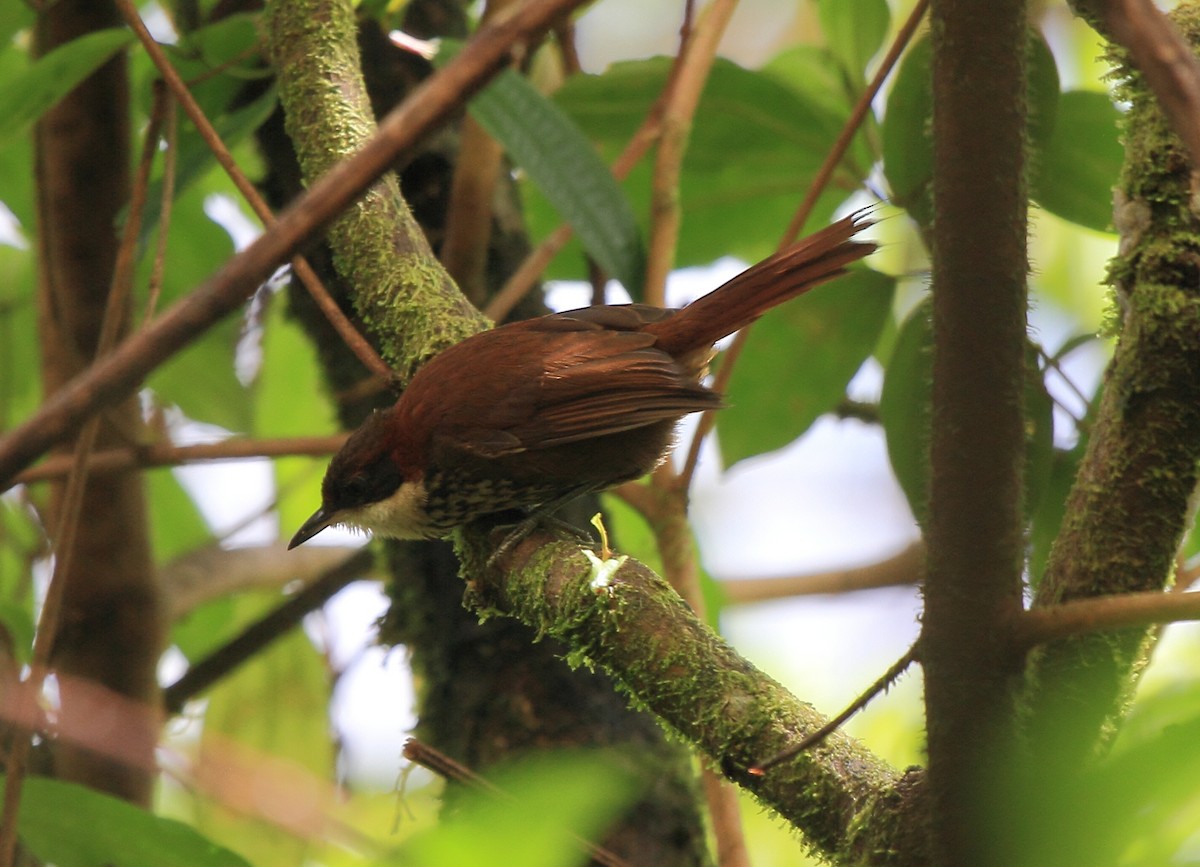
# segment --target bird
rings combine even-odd
[[[296,531],[287,548],[295,548],[331,525],[343,525],[396,539],[438,538],[487,515],[524,514],[523,527],[581,495],[605,490],[647,474],[665,460],[673,443],[676,424],[686,414],[722,408],[722,397],[703,382],[716,342],[755,321],[763,312],[845,272],[851,264],[875,251],[876,244],[854,237],[873,222],[864,210],[839,220],[744,271],[678,311],[641,304],[591,306],[502,325],[450,346],[422,365],[393,406],[372,413],[333,456],[322,481],[320,508]]]

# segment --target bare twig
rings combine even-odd
[[[90,471],[96,473],[112,473],[130,469],[179,465],[198,462],[285,456],[323,456],[335,453],[345,441],[347,433],[326,436],[267,439],[234,438],[215,443],[181,446],[158,444],[135,448],[113,449],[93,453],[89,460]],[[56,456],[15,476],[12,484],[26,484],[60,478],[70,471],[70,457]]]
[[[718,45],[737,6],[737,0],[715,0],[696,17],[689,3],[682,24],[680,57],[666,93],[652,181],[652,219],[643,299],[650,304],[665,306],[666,279],[674,265],[681,220],[679,190],[683,162],[689,142],[694,116],[716,57]],[[705,606],[699,583],[699,572],[687,522],[687,489],[675,485],[670,464],[664,464],[655,474],[651,485],[660,485],[669,496],[661,499],[659,515],[651,521],[667,579],[703,619]],[[736,789],[709,767],[702,767],[700,773],[722,867],[748,867],[749,863]]]
[[[414,91],[407,100],[387,115],[366,145],[355,155],[329,170],[280,214],[276,223],[246,249],[229,260],[218,272],[103,359],[47,399],[35,414],[0,440],[0,488],[7,488],[13,475],[55,443],[69,436],[93,413],[128,396],[149,372],[242,304],[276,268],[303,245],[316,237],[404,153],[480,88],[504,62],[512,44],[546,28],[557,18],[585,0],[534,0],[501,21],[481,29],[460,54]]]
[[[925,550],[923,542],[917,541],[895,555],[884,560],[864,566],[805,575],[769,578],[726,580],[721,583],[728,604],[746,604],[805,595],[843,593],[889,586],[916,585],[924,578]]]
[[[1014,621],[1013,640],[1018,648],[1026,650],[1035,646],[1068,637],[1082,634],[1200,619],[1200,592],[1171,593],[1151,591],[1074,600],[1063,604],[1040,607],[1025,611]]]
[[[879,678],[841,712],[796,744],[749,769],[749,773],[761,776],[768,769],[818,745],[834,732],[838,730],[853,716],[878,695],[888,689],[919,657],[919,640]]]
[[[653,175],[652,204],[652,226],[647,259],[645,298],[647,303],[664,306],[666,278],[673,267],[681,219],[678,194],[683,159],[689,142],[693,118],[716,55],[717,47],[737,4],[735,0],[714,0],[697,18],[684,43],[681,60],[664,109]]]
[[[504,156],[502,146],[469,113],[464,119],[460,131],[460,146],[455,165],[447,211],[445,234],[440,250],[440,259],[455,282],[470,301],[479,307],[486,297],[485,276],[493,216],[493,200]],[[489,0],[485,6],[482,22],[487,22],[509,5],[513,0]]]

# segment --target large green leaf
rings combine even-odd
[[[1112,231],[1112,191],[1122,167],[1123,151],[1118,134],[1119,113],[1106,94],[1088,91],[1070,91],[1061,94],[1053,132],[1034,155],[1032,188],[1035,199],[1042,207],[1063,218],[1099,231]]]
[[[0,416],[9,421],[26,417],[41,400],[42,386],[37,358],[37,313],[34,295],[33,250],[0,245],[0,394],[5,403],[0,409]]]
[[[912,46],[902,62],[890,95],[882,129],[884,172],[891,189],[893,203],[902,206],[922,225],[928,225],[932,218],[932,190],[933,153],[930,135],[933,102],[931,89],[932,45],[929,37],[924,37]],[[1030,137],[1036,148],[1042,146],[1051,136],[1055,127],[1059,96],[1059,78],[1053,54],[1040,34],[1031,33],[1029,46],[1028,84]]]
[[[603,839],[605,829],[636,794],[636,788],[620,757],[581,753],[529,755],[519,765],[489,773],[489,778],[506,793],[502,796],[479,790],[464,792],[456,801],[457,811],[429,832],[416,836],[382,863],[410,867],[438,867],[495,863],[514,864],[524,867],[570,867],[588,862],[580,840]]]
[[[892,204],[905,208],[923,226],[932,221],[932,198],[931,187],[933,160],[930,133],[932,109],[931,77],[932,43],[927,37],[917,41],[903,57],[891,89],[882,126],[882,149],[884,173],[890,187]]]
[[[231,149],[248,140],[273,112],[277,103],[277,94],[271,87],[250,103],[230,112],[222,112],[210,118],[220,139]],[[183,123],[177,141],[175,192],[177,198],[184,194],[218,164],[211,150],[191,123]],[[156,178],[150,185],[143,219],[142,240],[148,238],[155,228],[161,212],[162,178]]]
[[[890,25],[890,11],[886,0],[818,0],[818,10],[822,29],[829,47],[838,58],[845,72],[858,82],[865,80],[867,65],[881,47]]]
[[[317,399],[326,389],[314,346],[294,319],[285,314],[285,298],[276,295],[270,302],[264,324],[261,368],[254,386],[254,434],[261,437],[309,436],[334,433],[337,428],[330,401]],[[318,506],[321,473],[329,459],[294,457],[274,460],[273,467],[276,479],[277,507],[281,527],[297,528]],[[297,400],[296,394],[310,395],[313,399]]]
[[[95,867],[108,864],[124,867],[250,867],[241,857],[209,840],[184,823],[154,815],[119,799],[70,782],[35,777],[24,780],[21,796],[18,829],[21,841],[43,862],[63,867]]]
[[[841,127],[849,107],[835,111],[821,82],[786,81],[782,76],[747,70],[727,61],[718,61],[713,68],[695,116],[680,182],[680,206],[684,216],[676,259],[680,266],[708,263],[728,253],[753,262],[772,252]],[[602,75],[572,77],[554,99],[608,158],[615,156],[634,133],[665,86],[670,61],[660,58],[614,65]],[[821,225],[870,170],[873,158],[860,139],[835,174],[833,190],[822,197],[808,226]],[[637,215],[648,222],[651,168],[644,160],[623,185]],[[546,235],[559,222],[555,212],[530,184],[525,190],[528,216],[534,236]],[[568,248],[548,270],[549,277],[578,278],[585,276],[578,248]]]
[[[148,383],[165,404],[177,404],[189,418],[214,424],[234,432],[245,432],[250,427],[250,400],[248,391],[237,378],[235,371],[236,348],[243,329],[242,316],[228,316],[207,332],[205,336],[171,358],[153,372]],[[204,213],[203,204],[207,191],[198,184],[178,200],[173,216],[167,258],[171,266],[166,269],[160,311],[197,285],[212,272],[214,265],[233,253],[233,244],[228,234]]]
[[[866,269],[857,270],[767,314],[755,325],[733,375],[725,398],[731,408],[719,415],[719,442],[727,464],[782,447],[802,435],[819,416],[831,410],[844,397],[846,385],[875,347],[890,310],[895,286],[894,278]]]
[[[828,47],[814,45],[796,45],[788,48],[773,57],[762,68],[762,72],[775,78],[785,85],[795,90],[801,90],[831,114],[838,115],[848,113],[851,106],[851,101],[839,60]]]
[[[931,301],[927,297],[916,307],[902,326],[886,370],[880,404],[880,413],[892,468],[918,521],[924,525],[927,514],[928,496],[931,388],[933,365],[932,329],[930,318]],[[1052,404],[1030,352],[1025,396],[1026,436],[1024,507],[1028,516],[1035,511],[1049,480],[1054,460]]]
[[[497,77],[493,83],[472,100],[468,108],[475,117],[527,173],[567,222],[572,226],[589,252],[610,275],[621,282],[634,297],[640,295],[645,268],[645,252],[638,226],[623,192],[593,146],[569,117],[521,76],[510,70]]]
[[[37,556],[44,556],[43,529],[36,524],[30,509],[11,498],[0,498],[0,632],[0,648],[16,657],[22,664],[31,657],[35,628],[36,602],[29,577],[30,565]]]
[[[320,779],[330,779],[334,769],[334,748],[329,737],[328,708],[331,687],[327,664],[299,627],[282,636],[208,691],[201,750],[213,750],[218,757],[229,748],[226,739],[236,739],[238,747],[247,747],[273,761],[281,760]],[[197,811],[196,828],[248,857],[258,867],[289,866],[303,862],[308,843],[259,819],[201,805]],[[234,598],[230,607],[232,623],[243,628],[282,601],[278,593],[243,593]]]
[[[150,523],[154,555],[157,562],[162,563],[200,546],[210,539],[212,534],[195,502],[182,486],[173,471],[167,467],[143,472],[150,506]]]
[[[126,29],[114,28],[94,32],[80,37],[55,49],[6,81],[0,91],[0,144],[18,135],[133,39],[133,34]]]

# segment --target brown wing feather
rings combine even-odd
[[[438,407],[434,387],[415,380],[409,391],[420,386],[422,411],[441,413],[439,448],[451,448],[493,458],[606,436],[720,406],[720,397],[693,380],[671,357],[653,347],[655,337],[635,330],[643,312],[633,306],[613,309],[612,314],[574,318],[569,313],[530,321],[502,345],[477,344],[476,351],[488,353],[491,364],[473,364],[476,377],[495,378],[496,383],[475,383],[475,387],[486,387],[495,399],[485,408]],[[512,358],[541,358],[538,370],[520,369],[521,383],[536,377],[536,387],[513,387]],[[457,372],[447,363],[442,371],[432,370],[450,378]],[[428,370],[443,357],[441,355],[423,369]],[[609,330],[624,324],[631,330]]]

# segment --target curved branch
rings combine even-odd
[[[562,640],[573,649],[567,660],[575,665],[599,666],[619,680],[632,697],[697,748],[726,775],[797,826],[813,846],[842,863],[923,864],[928,862],[919,821],[905,821],[923,789],[879,760],[856,741],[838,732],[813,751],[758,777],[748,772],[761,756],[774,755],[826,722],[825,718],[739,655],[690,610],[665,581],[641,564],[624,556],[603,562],[574,545],[537,532],[517,546],[502,561],[503,574],[486,565],[494,548],[480,527],[463,532],[459,547],[465,574],[476,577],[468,590],[468,602],[482,614],[499,612],[517,619],[539,632]],[[897,827],[913,829],[898,846]]]

